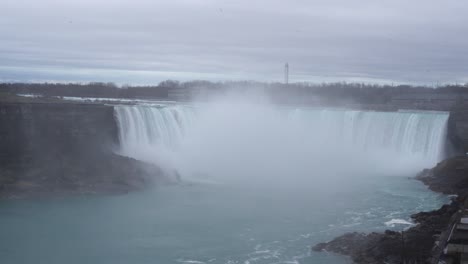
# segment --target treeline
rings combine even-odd
[[[342,82],[317,84],[311,83],[295,83],[289,84],[256,82],[250,81],[220,82],[198,81],[182,82],[167,80],[153,86],[118,86],[113,83],[92,82],[84,84],[70,83],[0,83],[0,92],[5,92],[19,94],[39,94],[45,96],[66,96],[89,97],[126,98],[170,98],[174,91],[191,96],[201,91],[205,94],[216,93],[222,93],[232,91],[242,92],[261,91],[277,101],[300,100],[307,102],[318,96],[322,100],[350,100],[357,103],[371,103],[380,104],[389,102],[393,97],[404,94],[463,94],[468,93],[468,84],[462,85],[448,85],[435,88],[423,86],[397,85],[386,85]]]
[[[167,88],[156,86],[119,87],[112,83],[107,83],[94,82],[86,84],[68,83],[0,83],[0,91],[17,94],[36,94],[44,96],[59,96],[82,97],[130,98],[148,97],[161,98],[166,98],[168,94]]]
[[[272,88],[273,97],[282,96],[288,93],[297,98],[314,96],[319,97],[321,101],[326,103],[344,101],[362,104],[385,104],[390,102],[394,98],[401,95],[444,94],[453,94],[468,93],[468,84],[464,85],[448,85],[437,87],[402,85],[383,85],[377,84],[355,83],[338,82],[334,83],[323,83],[319,84],[303,83],[296,83],[287,85],[288,89],[284,89],[284,83]]]

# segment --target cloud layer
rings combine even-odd
[[[177,0],[168,1],[128,0],[99,1],[83,0],[58,1],[54,0],[4,0],[0,5],[0,79],[7,80],[36,81],[54,80],[65,81],[115,81],[121,83],[152,83],[171,78],[183,80],[197,79],[220,80],[234,80],[245,79],[267,81],[282,81],[284,62],[290,62],[291,81],[329,81],[340,80],[378,82],[434,83],[468,82],[468,2],[456,0],[375,1],[371,0],[300,0],[290,1],[268,0],[251,1]]]

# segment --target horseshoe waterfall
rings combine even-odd
[[[274,108],[265,104],[260,105],[248,104],[237,105],[225,104],[207,106],[163,105],[153,106],[149,105],[115,106],[115,115],[118,122],[122,154],[135,158],[155,162],[189,174],[201,172],[206,175],[223,177],[219,174],[242,173],[231,177],[241,178],[248,174],[267,173],[271,176],[289,172],[303,173],[308,172],[313,177],[314,171],[321,171],[324,165],[339,159],[342,168],[366,170],[370,167],[378,173],[397,173],[415,171],[435,165],[444,155],[445,148],[448,112],[384,112],[330,109],[296,108]],[[274,169],[265,169],[265,164]],[[238,167],[249,167],[245,171]]]

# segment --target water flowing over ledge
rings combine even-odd
[[[351,110],[300,108],[275,108],[265,105],[251,105],[218,104],[213,106],[163,105],[125,105],[115,106],[115,115],[118,122],[121,147],[120,151],[125,155],[142,160],[164,163],[173,169],[189,172],[202,171],[207,174],[219,172],[206,168],[226,165],[226,170],[234,170],[241,173],[237,168],[229,168],[228,160],[237,164],[250,167],[267,162],[273,167],[281,161],[284,171],[295,172],[294,168],[311,165],[310,160],[316,157],[323,162],[325,158],[347,160],[352,163],[357,161],[367,163],[362,165],[385,166],[382,170],[401,165],[414,173],[426,167],[431,167],[443,158],[447,134],[447,123],[449,115],[447,112],[409,112],[379,112]],[[347,164],[348,168],[357,164]],[[275,167],[279,172],[283,168]]]

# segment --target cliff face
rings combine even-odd
[[[436,192],[440,192],[446,194],[457,194],[461,199],[468,198],[468,156],[456,156],[440,162],[434,168],[423,170],[416,178],[420,180],[432,190]]]
[[[448,131],[448,138],[455,147],[456,145],[458,151],[463,153],[463,154],[468,152],[468,105],[464,107],[460,106],[453,108],[450,112],[449,124]]]
[[[17,197],[43,195],[57,193],[123,192],[146,186],[153,178],[161,176],[161,171],[153,165],[140,162],[136,160],[114,154],[112,150],[118,143],[118,130],[115,120],[112,106],[93,104],[59,103],[5,102],[0,102],[0,197]]]
[[[27,163],[44,158],[52,158],[80,152],[93,152],[107,150],[118,143],[118,131],[113,115],[113,107],[104,105],[57,103],[1,103],[0,108],[0,145],[2,149],[0,160],[0,164],[5,165],[21,162]]]

